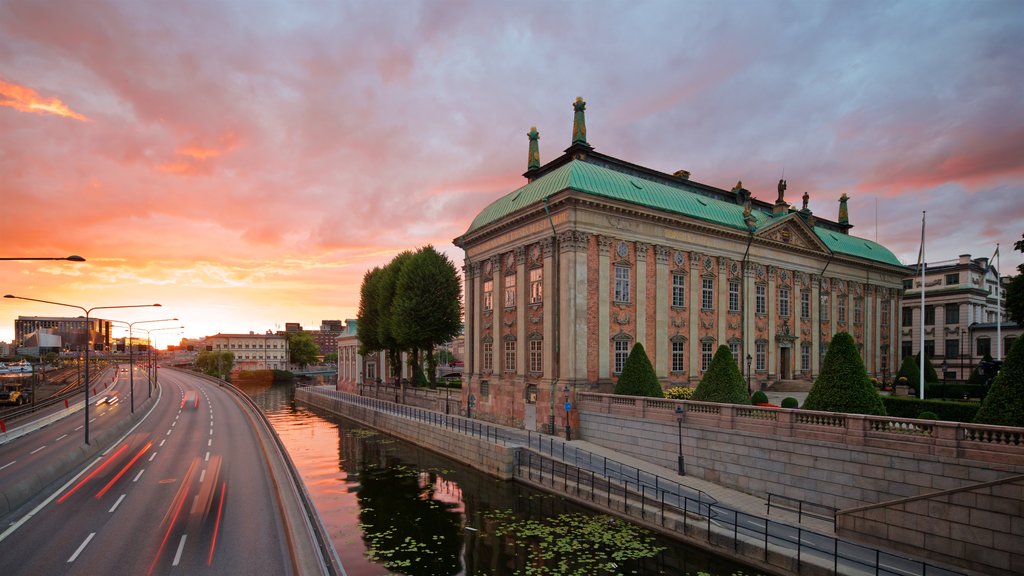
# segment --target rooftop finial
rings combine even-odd
[[[538,170],[540,166],[539,147],[539,133],[534,125],[528,133],[529,140],[528,163],[528,172]]]
[[[586,132],[585,117],[584,113],[586,105],[581,96],[578,96],[573,104],[574,112],[572,143],[574,145],[578,143],[587,145]]]
[[[849,222],[849,219],[847,202],[849,198],[847,194],[843,193],[839,199],[840,206],[839,208],[838,223],[847,229],[852,227]]]

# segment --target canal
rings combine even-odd
[[[671,575],[706,573],[715,576],[755,574],[754,570],[654,534],[633,525],[563,501],[559,496],[495,479],[442,456],[335,415],[295,403],[292,384],[236,383],[265,411],[298,468],[335,545],[349,576],[402,574],[410,576],[604,574]]]

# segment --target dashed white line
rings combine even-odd
[[[204,481],[206,472],[206,468],[201,471],[201,475],[199,481],[201,483]]]
[[[153,461],[157,454],[157,452],[154,452],[151,456],[148,461],[151,462]]]
[[[169,429],[166,434],[168,437],[171,433],[172,431],[173,430]]]
[[[205,455],[205,459],[203,460],[208,461],[209,459],[210,453],[208,450]]]
[[[176,418],[174,422],[172,422],[172,428],[176,426],[177,420]]]
[[[77,431],[83,428],[85,426],[80,426],[76,427],[73,431]]]
[[[139,472],[133,480],[133,483],[137,482],[140,477],[141,477],[145,470],[144,468],[139,471]]]
[[[209,433],[209,435],[213,436],[213,429],[211,426]]]
[[[108,511],[109,513],[113,513],[124,499],[126,496],[126,494],[122,494]]]
[[[159,447],[161,447],[165,444],[166,440],[167,439],[162,439],[159,445]]]
[[[90,423],[95,421],[96,419],[95,417],[90,420],[89,421]]]
[[[31,454],[29,455],[33,455],[46,448],[46,445],[44,445],[29,453]]]
[[[16,461],[12,461],[2,466],[0,466],[0,470],[1,470],[16,463]]]
[[[180,541],[178,548],[172,563],[172,566],[178,566],[181,558],[182,553],[187,536],[187,534],[183,534]]]
[[[67,437],[68,434],[64,434],[57,438],[56,441],[58,441],[66,437]]]
[[[208,439],[208,447],[212,446],[212,439]]]
[[[67,563],[71,563],[75,560],[88,544],[95,535],[95,532],[91,532],[83,542],[74,553],[67,561]]]

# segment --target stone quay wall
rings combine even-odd
[[[1024,473],[1024,429],[945,422],[584,393],[578,393],[579,433],[583,439],[673,469],[681,446],[687,474],[767,499],[769,494],[835,511],[837,534],[867,541],[986,574],[1024,573],[1024,527],[1021,483],[1010,480]],[[866,538],[871,533],[885,537]]]

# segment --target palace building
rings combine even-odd
[[[789,380],[813,381],[832,336],[845,330],[854,336],[870,374],[882,376],[899,352],[900,294],[907,268],[884,246],[852,235],[845,193],[840,199],[835,222],[812,214],[806,192],[798,209],[785,201],[786,181],[780,181],[774,203],[756,198],[739,183],[729,191],[697,182],[684,170],[669,174],[596,152],[587,139],[584,101],[576,99],[571,143],[561,156],[541,165],[537,129],[530,129],[526,183],[485,207],[454,243],[465,251],[465,367],[464,404],[472,398],[474,417],[537,430],[569,417],[574,391],[610,392],[633,345],[642,343],[664,388],[697,385],[718,346],[727,344],[754,389]]]

